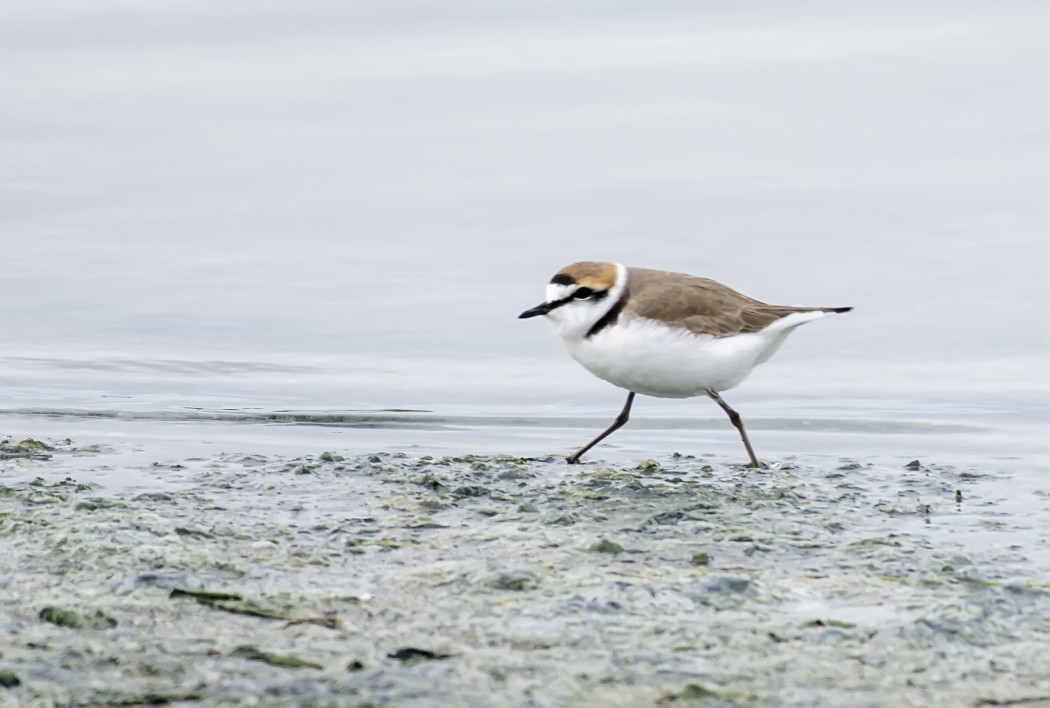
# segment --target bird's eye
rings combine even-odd
[[[573,293],[572,297],[575,299],[588,299],[594,295],[594,290],[590,288],[586,287],[580,287]]]

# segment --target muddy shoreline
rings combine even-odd
[[[178,490],[110,492],[84,480],[48,477],[62,455],[91,455],[99,467],[121,464],[105,447],[47,440],[47,448],[0,458],[0,552],[6,572],[0,582],[0,705],[534,705],[651,705],[698,702],[714,705],[999,705],[1050,700],[1050,598],[1044,569],[1034,568],[1022,536],[986,491],[1010,482],[1004,473],[916,462],[894,466],[849,459],[833,465],[791,459],[754,472],[716,457],[673,456],[630,464],[566,466],[559,458],[416,457],[384,452],[345,458],[333,450],[295,457],[225,454],[166,463],[190,481]],[[974,544],[971,532],[1000,534],[1002,543]]]

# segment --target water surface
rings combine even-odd
[[[5,433],[33,434],[44,412],[70,429],[132,435],[127,418],[149,413],[157,426],[208,412],[253,416],[289,411],[343,413],[406,409],[430,412],[432,435],[341,431],[352,447],[448,445],[446,417],[531,421],[524,441],[513,424],[480,424],[455,444],[520,452],[561,450],[588,433],[573,420],[593,426],[615,415],[623,394],[576,368],[544,325],[514,318],[542,297],[543,283],[563,264],[586,257],[704,274],[772,302],[856,306],[849,315],[806,327],[729,399],[751,421],[760,453],[774,457],[792,452],[1015,455],[1045,464],[1050,292],[1044,273],[1048,250],[1048,49],[1042,32],[1049,10],[1037,5],[937,4],[716,6],[660,2],[644,6],[452,3],[439,11],[406,3],[318,3],[307,10],[278,3],[173,3],[140,10],[120,3],[51,2],[5,9],[0,56],[9,70],[0,80],[0,176],[3,316],[0,398]],[[733,432],[709,430],[722,414],[707,402],[641,401],[634,414],[658,430],[628,429],[609,442],[608,455],[688,448],[737,455]],[[266,440],[287,433],[244,420],[211,429]],[[84,412],[108,414],[84,428]],[[696,417],[697,430],[667,423]],[[901,444],[902,424],[916,433]]]

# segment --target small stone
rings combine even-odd
[[[452,490],[452,495],[459,498],[480,497],[490,494],[490,490],[484,486],[476,485],[467,485]]]
[[[821,619],[819,618],[805,622],[800,626],[803,628],[831,628],[850,629],[857,626],[853,623],[832,619]]]
[[[691,683],[685,686],[680,692],[676,693],[667,694],[655,700],[657,704],[682,703],[691,703],[723,698],[720,694],[705,687],[699,684]]]
[[[435,491],[443,486],[439,477],[431,473],[427,473],[416,483]]]
[[[721,576],[715,578],[704,584],[704,589],[709,592],[728,593],[739,593],[748,590],[752,583],[746,578],[727,576]]]
[[[412,665],[426,661],[446,659],[450,657],[450,654],[443,653],[412,647],[404,647],[388,654],[386,657],[400,661],[408,665]]]

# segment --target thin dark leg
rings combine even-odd
[[[711,391],[707,391],[707,395],[719,405],[727,414],[731,422],[738,430],[749,457],[750,461],[748,466],[754,468],[758,468],[759,464],[750,443],[744,427],[743,422],[739,414],[722,399],[717,392]]]
[[[631,407],[635,396],[635,392],[629,392],[626,402],[622,410],[612,424],[603,432],[594,438],[566,459],[569,464],[573,464],[577,463],[582,455],[598,443],[625,424],[628,420]]]

